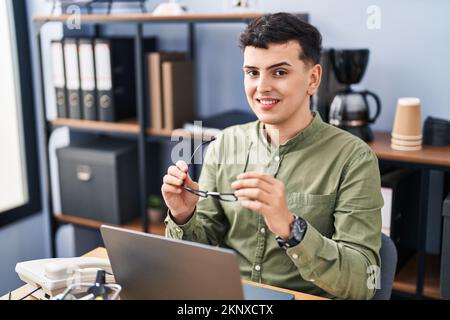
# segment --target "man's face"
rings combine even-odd
[[[247,46],[244,51],[244,83],[247,99],[249,104],[260,121],[267,124],[279,126],[283,126],[304,113],[307,108],[309,113],[309,100],[308,89],[311,94],[311,85],[313,79],[310,65],[303,62],[300,58],[301,48],[298,41],[293,40],[281,44],[273,43],[268,45],[268,49]]]

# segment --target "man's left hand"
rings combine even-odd
[[[241,202],[243,207],[262,214],[269,229],[275,234],[284,239],[288,239],[290,235],[290,226],[294,219],[293,215],[288,209],[284,184],[269,174],[257,172],[246,172],[237,176],[237,180],[231,184],[235,191],[235,195],[239,198],[247,198]]]

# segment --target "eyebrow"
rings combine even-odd
[[[270,66],[265,69],[268,70],[269,70],[276,67],[285,66],[290,66],[292,65],[287,62],[283,61],[284,62],[277,63]],[[252,66],[244,65],[243,69],[244,68],[249,69],[259,69],[259,68]]]

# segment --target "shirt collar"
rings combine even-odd
[[[315,140],[317,134],[325,125],[318,112],[312,111],[311,114],[313,117],[313,119],[309,125],[303,130],[290,139],[279,147],[279,151],[282,155],[289,152],[300,148],[311,141]],[[254,131],[255,134],[253,139],[254,143],[262,143],[270,148],[269,144],[264,134],[263,128],[263,124],[259,119],[256,123],[256,127]]]

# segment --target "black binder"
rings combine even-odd
[[[66,82],[67,93],[68,97],[69,115],[70,118],[79,119],[83,118],[82,112],[82,108],[80,86],[80,76],[79,67],[78,50],[78,46],[77,39],[73,38],[64,38],[64,58],[65,62]]]
[[[55,89],[55,93],[57,112],[57,118],[66,118],[69,116],[67,104],[66,87],[66,80],[64,62],[64,54],[63,45],[62,41],[58,40],[52,40],[51,45],[52,67],[52,74],[53,84]]]
[[[99,118],[97,116],[96,89],[95,64],[93,39],[87,38],[79,39],[78,52],[79,52],[81,87],[81,93],[84,119],[89,120],[96,120]]]
[[[98,110],[99,120],[110,122],[115,122],[122,119],[131,118],[136,116],[135,62],[134,40],[131,38],[111,38],[107,39],[95,39],[95,65],[96,69]],[[156,50],[156,37],[144,39],[143,44],[143,54]]]

